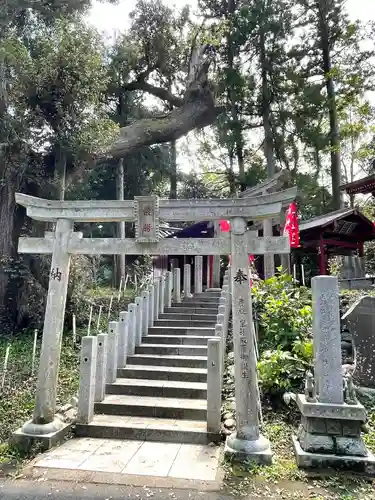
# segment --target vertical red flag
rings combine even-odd
[[[284,229],[284,235],[289,235],[290,244],[291,248],[296,248],[300,246],[299,237],[299,227],[297,210],[297,206],[296,201],[290,204],[286,217]]]

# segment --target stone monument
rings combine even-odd
[[[366,448],[361,436],[361,429],[367,418],[365,408],[357,401],[351,375],[343,377],[342,370],[338,278],[333,276],[319,276],[312,279],[313,313],[314,378],[309,372],[306,382],[305,394],[298,394],[296,401],[302,416],[297,436],[292,438],[298,467],[340,467],[368,473],[375,471],[375,458]]]

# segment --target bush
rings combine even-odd
[[[312,313],[311,300],[311,293],[309,289],[296,286],[291,276],[284,273],[280,274],[258,283],[253,288],[253,301],[254,315],[258,325],[258,337],[260,358],[258,365],[259,378],[264,392],[273,394],[300,388],[303,382],[306,370],[311,366],[313,352],[311,338]]]
[[[262,353],[261,359],[258,363],[258,372],[263,391],[271,394],[278,393],[282,391],[289,391],[300,388],[306,372],[311,365],[313,347],[311,341],[306,341],[296,340],[291,351],[287,351],[283,350],[279,347],[273,350],[268,350]]]
[[[280,347],[283,349],[289,350],[296,339],[305,337],[311,335],[312,314],[310,290],[304,287],[299,287],[294,284],[291,276],[284,273],[259,282],[253,288],[253,304],[255,319],[258,323],[259,331],[260,350],[265,350]]]

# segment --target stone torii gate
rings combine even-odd
[[[55,416],[56,398],[59,364],[71,255],[77,254],[184,255],[217,255],[232,254],[231,281],[235,362],[235,384],[237,432],[227,439],[227,452],[249,457],[260,462],[269,461],[271,455],[268,441],[260,434],[258,410],[258,392],[251,299],[248,272],[248,254],[290,253],[288,237],[268,237],[258,238],[256,233],[247,230],[247,221],[267,219],[279,215],[282,209],[295,199],[296,188],[284,191],[250,198],[194,200],[160,200],[155,196],[137,197],[133,200],[119,201],[60,201],[41,199],[22,194],[16,194],[16,202],[25,207],[28,216],[36,220],[55,223],[55,231],[46,233],[44,238],[19,238],[19,253],[52,254],[52,258],[37,386],[35,409],[31,420],[14,434],[18,441],[42,441],[51,444],[59,440],[66,431],[66,425]],[[229,218],[232,232],[212,239],[159,239],[159,219],[166,221],[216,221]],[[134,239],[105,238],[83,238],[82,233],[74,232],[74,222],[109,222],[128,221],[135,222],[136,232]]]

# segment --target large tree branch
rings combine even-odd
[[[224,111],[224,107],[216,107],[213,88],[208,81],[208,72],[215,53],[210,46],[206,45],[197,49],[192,55],[188,75],[186,92],[182,100],[177,98],[166,90],[158,88],[141,81],[134,82],[133,90],[145,90],[170,102],[177,107],[169,113],[160,117],[153,117],[140,120],[120,130],[120,136],[109,150],[109,155],[114,158],[119,158],[135,151],[144,146],[176,140],[185,135],[192,130],[205,127],[213,123],[218,115]]]
[[[135,81],[128,84],[126,84],[123,88],[124,91],[134,91],[138,90],[146,92],[154,96],[159,98],[164,101],[166,101],[176,107],[180,107],[183,103],[183,99],[176,96],[166,89],[152,85],[144,81]]]
[[[201,89],[196,99],[187,101],[180,107],[163,116],[143,119],[121,129],[119,138],[113,145],[110,150],[111,157],[119,158],[136,150],[141,147],[159,143],[163,143],[176,140],[185,135],[192,130],[205,127],[213,123],[222,109],[215,106],[211,91],[207,88],[205,92]]]

